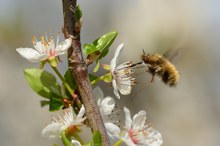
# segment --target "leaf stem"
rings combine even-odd
[[[91,82],[91,85],[93,85],[97,83],[97,82],[101,80],[100,78],[102,77],[100,77],[96,79]]]
[[[117,141],[114,145],[114,146],[118,146],[122,144],[123,143],[123,139],[122,141],[121,139]]]
[[[70,141],[66,136],[65,134],[65,130],[63,130],[61,134],[61,138],[64,145],[67,146],[72,146],[73,145]]]
[[[104,77],[107,77],[105,76],[110,74],[111,73],[106,73],[108,74],[105,74],[101,76],[96,79],[94,79],[91,83],[91,85],[93,85],[100,81],[104,79]]]
[[[81,137],[75,132],[74,132],[73,136],[83,145],[84,145],[84,143]]]
[[[64,85],[69,92],[72,96],[74,98],[78,97],[77,96],[74,92],[69,85],[65,80],[63,76],[61,74],[56,67],[51,66],[52,68],[58,76],[62,81]]]

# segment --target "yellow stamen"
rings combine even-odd
[[[36,36],[34,36],[32,40],[32,44],[35,45],[37,41]]]

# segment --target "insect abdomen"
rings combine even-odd
[[[164,67],[164,71],[163,74],[160,75],[162,79],[162,80],[164,83],[169,85],[170,86],[176,86],[179,80],[179,74],[175,67],[171,63],[167,62],[167,64],[165,68]]]

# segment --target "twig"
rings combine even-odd
[[[64,22],[64,26],[63,31],[65,38],[67,38],[71,37],[72,39],[72,45],[70,49],[68,51],[69,67],[77,85],[84,105],[86,109],[86,115],[90,126],[92,131],[98,130],[102,133],[103,146],[110,146],[110,145],[104,125],[97,105],[96,104],[88,76],[88,73],[87,66],[84,61],[82,55],[81,49],[80,34],[80,30],[74,16],[75,13],[77,0],[63,0],[63,8]]]

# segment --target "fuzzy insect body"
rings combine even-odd
[[[153,76],[151,80],[152,83],[154,79],[155,74],[161,77],[162,81],[166,84],[170,86],[176,86],[179,80],[180,75],[175,67],[169,60],[162,56],[158,54],[149,54],[147,55],[143,54],[142,57],[143,62],[148,65],[148,70]]]

